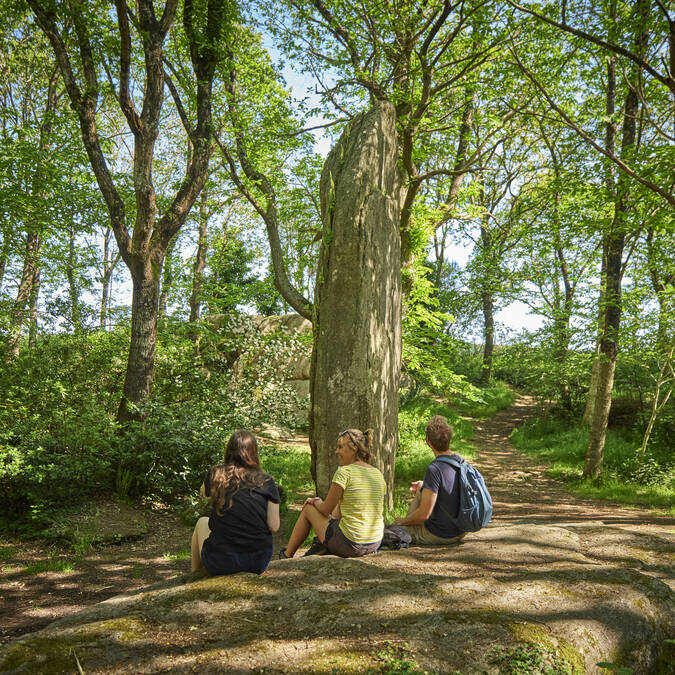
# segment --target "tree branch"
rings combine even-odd
[[[256,185],[267,199],[267,204],[264,209],[255,197],[246,187],[238,174],[233,158],[221,140],[216,135],[216,142],[228,164],[231,178],[263,219],[265,223],[269,241],[273,267],[275,286],[290,306],[302,316],[313,321],[313,305],[290,284],[280,242],[275,190],[268,178],[254,167],[249,158],[242,133],[241,124],[239,117],[237,91],[236,70],[233,66],[229,79],[225,82],[228,93],[228,109],[232,123],[237,157],[246,177]]]
[[[75,76],[66,45],[57,26],[54,12],[46,10],[39,0],[28,0],[29,5],[35,16],[38,24],[49,40],[55,54],[70,100],[78,115],[83,141],[92,166],[93,171],[109,212],[113,229],[119,250],[127,264],[131,266],[131,239],[126,224],[126,212],[124,203],[116,189],[100,145],[95,119],[95,103],[90,96],[83,95]],[[85,47],[85,51],[91,56],[91,49]]]
[[[639,56],[621,46],[603,40],[581,30],[572,27],[565,23],[561,23],[540,14],[511,0],[506,0],[510,5],[546,23],[604,48],[615,53],[622,55],[632,61],[641,68],[649,73],[656,79],[675,93],[675,78],[672,74],[665,76],[655,70],[652,66]]]
[[[134,136],[140,132],[140,120],[137,112],[130,97],[129,89],[131,54],[131,41],[127,11],[126,0],[115,0],[121,44],[120,63],[119,98],[120,105]]]
[[[516,54],[515,50],[511,49],[511,52],[521,70],[540,92],[544,97],[548,103],[558,114],[565,123],[599,152],[607,157],[618,166],[629,176],[652,191],[658,194],[666,200],[670,205],[675,206],[675,196],[652,182],[638,175],[635,170],[614,154],[609,152],[595,141],[564,112],[553,100],[546,90],[539,82],[533,74],[525,67]]]

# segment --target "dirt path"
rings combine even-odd
[[[124,592],[135,590],[189,570],[189,560],[175,554],[185,553],[191,531],[176,516],[163,512],[147,513],[148,533],[144,540],[105,547],[78,557],[65,548],[46,549],[45,544],[0,536],[0,645],[23,634],[40,629],[54,620]],[[638,558],[625,552],[633,540],[641,551],[637,538],[656,533],[672,540],[675,519],[657,516],[649,511],[622,507],[603,502],[574,497],[563,485],[545,474],[546,467],[517,452],[507,440],[513,428],[536,412],[536,400],[522,395],[512,407],[477,425],[475,439],[479,454],[475,462],[485,476],[495,503],[494,524],[506,525],[531,522],[546,524],[577,523],[586,556],[597,561],[607,559],[626,567],[636,567],[675,586],[672,567],[656,550],[653,556],[641,552]],[[26,565],[49,562],[72,562],[72,570],[27,573]],[[605,531],[601,550],[596,550],[594,531],[608,526],[616,529],[616,546],[609,544]],[[407,557],[400,557],[396,564],[406,565]]]
[[[647,509],[631,508],[601,500],[584,499],[571,493],[563,483],[546,475],[547,466],[515,450],[509,441],[510,432],[526,419],[535,416],[538,407],[537,400],[528,396],[520,396],[511,407],[476,425],[474,441],[479,451],[479,456],[475,463],[485,478],[494,501],[494,522],[503,525],[518,522],[552,523],[601,521],[606,525],[616,525],[640,527],[649,524],[666,528],[675,526],[675,519],[657,515]]]

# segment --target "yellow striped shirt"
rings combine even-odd
[[[366,467],[353,464],[338,467],[332,481],[342,487],[344,491],[340,504],[341,519],[339,525],[345,536],[352,541],[358,543],[371,543],[381,540],[384,526],[383,517],[383,508],[386,485],[382,474],[376,467]]]

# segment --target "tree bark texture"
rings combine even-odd
[[[100,329],[106,330],[108,323],[108,315],[112,282],[112,276],[120,257],[119,251],[114,257],[110,250],[110,242],[113,235],[111,228],[106,228],[104,235],[103,262],[103,272],[101,277],[102,287],[100,308],[99,323]]]
[[[174,259],[173,252],[176,241],[174,238],[169,246],[163,259],[161,281],[159,296],[158,311],[158,315],[160,319],[165,319],[167,315],[167,309],[169,294],[174,281]]]
[[[605,317],[603,312],[605,291],[603,282],[601,284],[598,303],[599,308],[598,313],[598,335],[591,370],[589,385],[584,412],[582,418],[582,426],[589,428],[592,422],[598,389],[598,385],[600,362],[600,349],[601,337],[603,333]],[[606,276],[606,264],[607,256],[606,245],[604,245],[601,266],[601,280],[604,280]]]
[[[71,223],[69,234],[69,242],[68,255],[66,263],[66,275],[68,282],[71,307],[71,322],[73,329],[76,333],[81,331],[83,327],[82,314],[79,297],[80,295],[76,277],[77,257],[75,246],[75,228]]]
[[[162,262],[154,261],[144,267],[139,274],[134,274],[132,278],[133,289],[132,296],[131,337],[123,396],[120,402],[117,417],[121,422],[138,416],[133,404],[143,402],[151,394],[157,337],[157,327],[159,288],[159,278]]]
[[[26,306],[29,300],[39,262],[41,243],[37,232],[33,231],[27,235],[22,273],[17,292],[10,314],[9,334],[6,348],[8,356],[16,358],[20,352],[20,343],[23,332]]]
[[[495,257],[497,243],[489,228],[487,211],[489,210],[484,188],[481,188],[481,202],[486,212],[482,217],[480,241],[481,252],[487,264],[484,261],[481,283],[481,298],[484,326],[484,345],[481,369],[481,380],[486,383],[490,381],[492,376],[492,365],[494,349],[494,295],[491,289],[494,284],[491,274],[491,262]]]
[[[193,267],[193,271],[192,290],[190,298],[190,322],[199,321],[200,315],[201,298],[204,282],[204,271],[206,262],[207,240],[208,212],[208,197],[206,186],[202,191],[200,198],[198,244]]]
[[[605,128],[605,150],[612,155],[615,153],[616,133],[617,124],[614,118],[616,99],[616,57],[612,52],[607,59],[606,119]],[[591,371],[589,386],[582,422],[583,427],[590,427],[592,423],[597,393],[600,364],[600,342],[603,329],[603,322],[604,290],[601,286],[599,303],[600,309],[598,323],[598,336],[594,358]],[[615,198],[615,164],[607,159],[605,173],[605,184],[608,198]],[[616,2],[612,0],[610,4],[610,26],[608,38],[613,41],[615,37]],[[605,278],[606,250],[603,250],[601,280]]]
[[[35,348],[37,344],[38,322],[38,304],[40,288],[40,282],[41,268],[36,265],[31,283],[31,287],[29,301],[29,336],[28,343],[31,350]]]
[[[136,0],[135,19],[131,23],[127,4],[121,0],[115,2],[120,46],[117,99],[134,139],[133,172],[135,219],[133,223],[114,180],[100,142],[97,118],[101,84],[87,14],[65,5],[59,7],[66,15],[58,17],[70,25],[76,37],[77,48],[67,40],[52,4],[36,0],[27,0],[39,25],[51,43],[70,101],[78,117],[84,145],[100,190],[106,203],[120,255],[129,269],[133,280],[131,344],[123,399],[118,410],[118,420],[122,423],[135,416],[135,407],[146,399],[150,392],[154,362],[158,305],[158,282],[165,254],[205,183],[212,146],[212,85],[217,63],[222,59],[222,23],[231,20],[224,0],[208,0],[195,22],[193,2],[183,3],[183,24],[195,77],[194,119],[190,119],[164,67],[166,55],[163,50],[165,39],[176,18],[179,4],[176,0],[169,0],[163,5],[161,17],[157,16],[153,0]],[[193,148],[183,180],[164,213],[159,216],[152,174],[154,150],[159,135],[162,106],[167,85],[171,93]],[[143,106],[139,111],[131,94],[133,44],[132,34],[140,38],[144,59]]]
[[[481,377],[484,382],[490,382],[492,375],[492,368],[494,348],[494,302],[493,295],[487,291],[483,291],[481,295],[484,324],[484,345],[481,369]]]
[[[28,230],[26,237],[26,246],[22,274],[16,298],[10,314],[9,338],[6,349],[9,356],[18,357],[20,350],[20,341],[22,336],[26,305],[30,300],[34,300],[35,307],[30,303],[30,319],[37,321],[37,296],[39,289],[39,276],[40,254],[42,245],[40,228],[37,224]],[[56,68],[50,78],[47,94],[47,100],[40,128],[38,148],[41,155],[48,149],[53,125],[52,118],[55,112],[57,104],[57,95],[58,73]],[[38,163],[31,180],[31,194],[46,197],[42,193],[42,176],[41,167]],[[32,339],[36,340],[36,331],[34,327]]]
[[[570,339],[570,322],[573,308],[574,288],[570,279],[563,248],[559,246],[556,250],[556,256],[564,288],[564,297],[556,298],[556,309],[554,317],[554,329],[555,357],[559,367],[560,379],[559,392],[563,409],[569,412],[573,409],[569,387],[569,376],[567,372],[567,363]],[[555,199],[558,200],[558,194]],[[555,294],[559,296],[560,292]]]
[[[312,451],[312,473],[319,495],[325,496],[338,463],[334,452],[339,432],[349,427],[374,430],[373,463],[382,471],[388,486],[388,502],[391,507],[398,422],[398,390],[401,362],[401,314],[400,237],[399,228],[401,183],[397,163],[396,114],[391,103],[378,101],[373,108],[353,119],[327,158],[321,177],[321,201],[323,233],[315,294],[314,342],[310,379],[310,443]]]
[[[0,292],[2,289],[7,261],[9,257],[9,253],[10,247],[9,242],[9,238],[8,234],[5,234],[5,239],[3,242],[3,246],[0,252]]]

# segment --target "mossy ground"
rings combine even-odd
[[[70,672],[76,654],[86,673],[143,670],[156,673],[175,668],[216,673],[225,661],[235,673],[261,669],[265,672],[366,673],[426,672],[495,673],[583,673],[607,654],[622,653],[621,661],[643,659],[657,647],[640,642],[638,653],[631,645],[635,625],[622,622],[623,596],[645,597],[641,586],[653,590],[650,584],[629,583],[640,575],[632,570],[622,594],[601,601],[604,607],[595,607],[597,592],[606,588],[607,570],[595,570],[596,576],[571,553],[562,584],[559,579],[547,581],[546,606],[541,606],[541,584],[530,582],[538,564],[527,559],[513,566],[510,579],[502,572],[498,579],[490,574],[499,561],[485,559],[477,566],[470,561],[491,542],[501,539],[503,558],[511,560],[521,544],[530,548],[538,530],[533,525],[530,540],[522,544],[519,527],[494,530],[457,549],[424,549],[380,554],[361,560],[343,560],[330,556],[278,561],[262,576],[198,577],[189,583],[175,583],[94,607],[7,648],[0,658],[0,672]],[[661,616],[656,626],[643,619],[639,630],[661,635],[668,621]],[[648,606],[659,605],[662,615],[674,598],[649,599]],[[594,637],[576,642],[573,636],[579,624]],[[550,541],[555,529],[541,529],[540,540]],[[556,592],[559,587],[570,588],[574,593]],[[606,642],[610,631],[619,638]],[[604,620],[607,630],[596,631]]]

